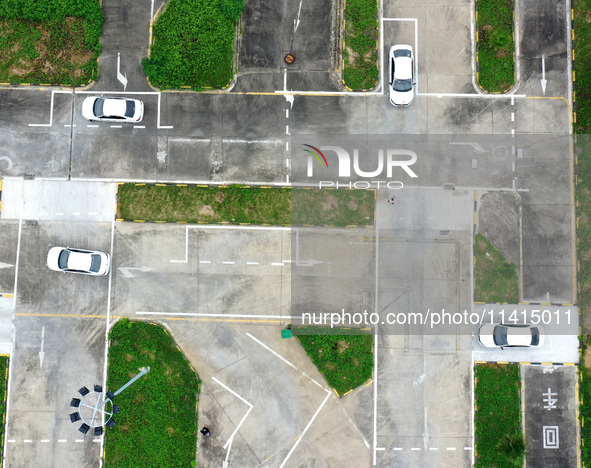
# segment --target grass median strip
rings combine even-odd
[[[344,59],[344,82],[350,88],[356,90],[362,90],[374,88],[378,80],[377,50],[378,28],[377,14],[378,4],[377,0],[346,0],[345,9],[345,46],[343,51]]]
[[[369,190],[335,190],[272,188],[235,186],[218,187],[182,186],[165,186],[125,184],[119,186],[118,197],[118,218],[128,220],[139,220],[193,223],[241,223],[267,225],[283,225],[302,224],[339,226],[360,225],[371,225],[374,221],[374,192]]]
[[[475,388],[475,406],[476,468],[517,468],[523,466],[525,453],[525,444],[521,426],[521,399],[520,394],[521,382],[519,365],[515,364],[500,365],[496,364],[478,364],[475,368],[476,383]]]
[[[135,468],[139,466],[146,468],[174,467],[183,468],[196,466],[197,416],[196,404],[198,399],[200,382],[196,374],[168,332],[158,325],[122,319],[114,325],[109,334],[108,390],[119,389],[144,367],[150,367],[150,371],[116,397],[115,403],[121,407],[120,414],[114,416],[116,424],[113,430],[107,429],[105,443],[105,468]]]
[[[188,86],[194,89],[213,88],[221,88],[228,85],[233,77],[233,60],[236,23],[240,16],[245,3],[241,0],[171,0],[153,26],[153,42],[150,49],[150,57],[143,60],[144,70],[152,85],[164,89],[178,89],[184,86]]]
[[[82,2],[74,0],[20,0],[16,2],[0,2],[0,82],[63,84],[78,86],[97,78],[98,68],[98,59],[101,49],[100,40],[103,16],[99,0],[90,0]]]
[[[476,302],[495,303],[517,303],[519,300],[519,287],[517,271],[514,263],[508,262],[502,254],[481,234],[476,234],[474,241],[474,256],[475,260],[474,271],[474,299]]]
[[[293,332],[310,358],[325,378],[327,382],[340,396],[366,382],[371,378],[373,370],[373,335],[369,332],[364,332],[360,330],[343,330],[328,328],[309,327],[305,329],[301,327],[294,327]]]
[[[478,63],[479,67],[478,80],[479,85],[486,91],[496,93],[508,91],[513,85],[515,81],[515,72],[514,53],[515,47],[513,35],[513,18],[514,0],[478,0],[477,4],[478,48]]]

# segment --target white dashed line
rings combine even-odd
[[[8,439],[7,442],[10,443],[15,443],[15,440],[13,439]]]
[[[66,443],[67,441],[67,439],[58,439],[58,443]]]
[[[289,151],[289,142],[286,142],[286,151]]]
[[[446,450],[451,451],[455,451],[456,449],[456,447],[447,447]]]
[[[62,216],[65,214],[62,212],[56,212],[55,215],[58,216]]]
[[[48,443],[51,441],[48,439],[41,439],[40,442],[43,443]]]
[[[30,439],[24,439],[23,442],[26,443],[32,443],[32,440]]]
[[[289,125],[286,125],[286,134],[289,135]]]
[[[221,263],[228,265],[232,265],[236,263],[233,261],[224,261]]]
[[[211,262],[212,261],[202,260],[199,262],[202,264],[210,264]]]
[[[76,127],[75,123],[74,125],[66,124],[65,123],[64,127],[73,128],[74,128]]]
[[[79,216],[82,214],[79,212],[73,212],[72,215],[75,216]]]
[[[286,159],[286,167],[290,168],[289,167],[289,159]]]
[[[514,122],[515,120],[515,115],[513,111],[511,114],[511,122]]]
[[[258,265],[261,263],[257,262],[247,262],[247,265]]]
[[[101,439],[99,438],[95,438],[97,439],[93,439],[93,442],[96,442],[100,443],[101,441]]]
[[[289,109],[284,110],[286,111],[286,118],[289,118]]]
[[[436,451],[439,449],[435,447],[432,447],[428,449],[431,451]]]
[[[275,263],[271,263],[272,266],[284,266],[284,263],[282,262],[279,262]]]
[[[95,212],[89,212],[88,215],[93,216],[97,215],[99,213]]]
[[[400,447],[396,447],[392,450],[397,451],[399,451],[404,450]]]
[[[467,446],[463,448],[465,449],[463,450],[472,450],[472,447]]]
[[[515,134],[515,129],[511,129],[511,135],[514,136]]]
[[[411,448],[412,451],[419,451],[422,449],[415,447]]]
[[[98,128],[99,126],[100,125],[96,125],[92,124],[94,125],[87,125],[87,128]]]
[[[122,128],[122,126],[120,125],[112,125],[109,127],[114,128]]]
[[[134,126],[134,128],[145,129],[145,126]]]
[[[78,443],[83,443],[84,441],[84,439],[76,439],[75,442]]]
[[[286,183],[289,184],[289,175],[286,175]]]

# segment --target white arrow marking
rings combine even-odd
[[[545,96],[545,93],[547,81],[545,78],[545,58],[546,57],[542,56],[542,75],[541,84],[543,93]]]
[[[120,270],[124,277],[127,278],[131,278],[137,276],[132,273],[131,270],[134,270],[142,272],[147,272],[152,271],[155,269],[148,267],[119,267],[118,270]]]
[[[6,263],[0,262],[0,269],[12,267],[14,267],[14,265]]]
[[[303,0],[300,0],[299,8],[298,12],[297,19],[294,19],[294,33],[296,32],[298,27],[300,23],[300,19],[299,19]]]
[[[290,109],[293,108],[294,99],[294,95],[292,94],[286,94],[285,97],[288,103],[290,103]]]
[[[44,327],[42,327],[41,347],[41,349],[39,353],[40,365],[40,367],[42,367],[44,356],[45,352],[44,354]]]
[[[120,53],[118,53],[117,66],[117,78],[124,86],[124,91],[125,91],[127,83],[128,82],[126,76],[120,72]]]

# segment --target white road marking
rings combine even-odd
[[[157,128],[160,129],[171,129],[174,127],[172,126],[161,126],[160,123],[161,103],[161,93],[157,91],[157,98],[158,96],[157,103],[158,101],[157,108]]]
[[[109,127],[114,128],[122,128],[122,126],[120,125],[112,125]]]
[[[232,265],[236,263],[233,261],[224,261],[221,263],[228,265]]]
[[[280,262],[275,262],[277,263],[272,262],[271,265],[274,266],[284,266],[284,263]]]
[[[95,212],[88,212],[88,215],[93,216],[97,215],[99,213]]]
[[[401,451],[404,449],[400,447],[396,447],[392,450],[397,451]]]
[[[286,148],[286,151],[289,151],[289,143],[290,142],[286,141],[286,146],[285,144]]]
[[[201,260],[200,263],[203,264],[211,264],[211,261],[205,260]]]
[[[44,352],[44,342],[45,328],[44,326],[42,327],[41,342],[39,355],[40,363],[40,367],[42,367],[43,362],[45,353]]]
[[[511,122],[514,122],[515,120],[515,116],[514,112],[511,112]]]
[[[135,125],[134,128],[143,129],[147,128],[145,126],[141,126]]]
[[[55,215],[58,216],[62,216],[65,214],[62,212],[56,212]]]
[[[286,134],[289,135],[289,125],[286,125]]]
[[[451,451],[455,451],[456,449],[456,447],[447,447],[446,450]]]
[[[286,167],[290,168],[289,167],[290,161],[289,159],[286,159]],[[287,146],[287,143],[286,144]]]
[[[140,311],[136,311],[136,315],[157,315],[176,316],[199,317],[224,318],[233,318],[256,319],[280,319],[291,320],[295,317],[288,315],[260,315],[238,314],[195,313],[171,312],[166,312]]]
[[[75,442],[78,443],[83,443],[84,441],[84,439],[75,439]]]
[[[246,335],[261,346],[266,349],[285,363],[301,374],[316,385],[325,391],[330,395],[330,391],[315,380],[307,374],[299,369],[293,364],[268,346],[259,340],[249,333],[247,331]]]
[[[118,51],[117,64],[117,79],[122,83],[124,87],[125,92],[126,88],[128,82],[127,78],[125,74],[121,73],[120,68],[120,54]]]
[[[77,126],[74,124],[64,124],[64,127],[73,128]]]
[[[410,449],[413,451],[420,451],[421,449],[417,447],[414,447]]]
[[[279,468],[283,468],[287,462],[293,452],[299,444],[305,434],[329,398],[330,398],[331,394],[328,390],[326,390],[327,394],[323,401],[300,435],[297,439],[295,443],[279,467]]]
[[[437,451],[438,449],[439,448],[432,447],[428,449],[431,451]]]
[[[14,265],[6,263],[0,262],[0,269],[12,267],[14,267]]]
[[[102,438],[96,438],[92,440],[93,442],[100,443],[102,442]]]
[[[147,266],[144,266],[140,267],[120,267],[116,268],[123,274],[123,277],[128,278],[132,278],[137,276],[138,275],[134,275],[131,271],[134,270],[142,272],[145,272],[154,271],[154,268],[146,267]]]
[[[249,265],[258,265],[261,263],[257,262],[246,262],[248,266]]]
[[[472,450],[472,447],[467,446],[463,448],[465,449],[463,450]]]
[[[32,443],[32,440],[30,439],[24,439],[23,442],[26,443]]]
[[[186,226],[185,231],[185,256],[184,260],[172,260],[171,258],[170,262],[175,263],[188,263],[188,226]]]
[[[67,441],[67,439],[58,439],[58,441],[56,442],[61,443],[66,443]]]
[[[7,442],[10,443],[15,443],[15,439],[8,439]]]
[[[289,184],[289,175],[286,175],[286,184]]]
[[[43,443],[48,443],[51,441],[48,439],[41,439],[40,442]]]
[[[59,92],[57,91],[53,91],[51,92],[50,105],[50,117],[49,124],[28,124],[29,126],[36,127],[51,127],[52,125],[53,116],[54,98],[54,93]],[[70,91],[62,91],[62,93],[70,93]]]
[[[88,123],[87,128],[98,128],[99,126],[100,125],[93,124],[89,124]]]
[[[289,118],[289,109],[285,109],[286,114],[286,118]]]
[[[82,214],[79,212],[73,212],[72,215],[75,216],[79,216]]]
[[[383,447],[376,447],[375,450],[382,451],[387,450]]]

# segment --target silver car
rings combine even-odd
[[[86,274],[98,276],[104,276],[109,272],[110,264],[110,255],[104,252],[66,247],[52,247],[48,253],[47,258],[47,265],[51,270],[72,273]]]
[[[409,45],[395,45],[390,48],[389,57],[389,99],[392,104],[397,107],[406,107],[413,101],[414,95],[415,77],[413,48]]]
[[[136,99],[132,99],[113,97],[107,97],[101,96],[99,97],[88,97],[83,101],[82,108],[82,114],[85,119],[92,121],[102,121],[117,122],[136,123],[142,121],[144,110],[143,102]]]

